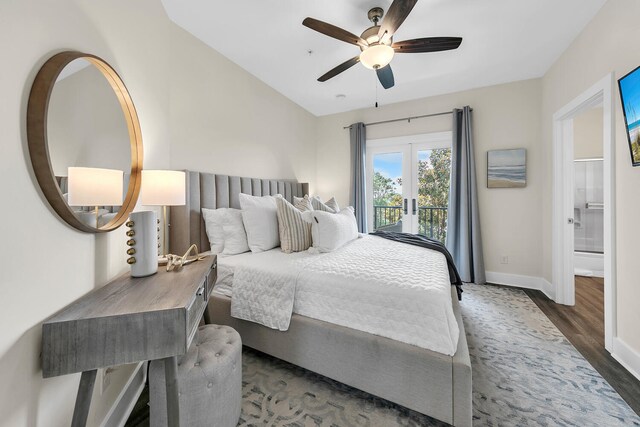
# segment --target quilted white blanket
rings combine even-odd
[[[304,269],[305,257],[300,254],[283,254],[278,247],[276,250],[253,254],[250,258],[250,262],[243,262],[233,267],[231,313],[233,317],[258,323],[271,328],[283,331],[288,330],[294,304],[297,280],[300,274]],[[226,258],[221,258],[223,266]]]
[[[324,254],[283,254],[279,249],[240,258],[232,257],[219,259],[219,269],[233,270],[231,316],[256,322],[275,329],[287,330],[293,313],[393,339],[448,355],[455,354],[459,332],[451,301],[451,287],[445,258],[442,254],[428,249],[399,243],[372,236],[364,236],[333,252]]]

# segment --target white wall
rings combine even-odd
[[[552,183],[552,115],[561,108],[612,71],[619,78],[640,65],[640,27],[637,20],[640,15],[640,3],[636,0],[609,0],[598,14],[557,61],[543,78],[542,118],[544,155],[543,160],[544,192],[551,195]],[[619,92],[615,87],[615,124],[617,224],[616,242],[617,254],[617,314],[618,336],[627,346],[640,355],[640,334],[638,328],[640,317],[638,306],[640,299],[640,288],[636,265],[640,230],[637,226],[637,214],[640,210],[640,197],[637,192],[640,187],[640,168],[631,167]],[[547,279],[551,279],[551,197],[543,199],[544,274]]]
[[[349,172],[349,132],[342,127],[358,121],[369,122],[447,111],[467,105],[473,108],[474,137],[480,211],[486,269],[491,272],[506,273],[540,277],[542,272],[542,253],[540,205],[543,194],[542,158],[543,154],[540,142],[541,80],[529,80],[384,106],[321,117],[318,126],[318,145],[317,190],[323,198],[335,195],[341,205],[348,204]],[[527,148],[527,187],[520,189],[486,189],[486,165],[487,149]],[[367,127],[367,139],[372,139],[451,130],[452,116],[438,117]],[[508,256],[510,264],[500,264],[502,255]]]
[[[576,116],[573,121],[574,141],[574,159],[582,159],[603,158],[603,107],[596,107],[583,112]]]
[[[127,270],[123,229],[105,235],[95,236],[74,231],[57,218],[38,189],[30,164],[25,137],[26,104],[31,84],[39,67],[54,53],[68,49],[90,52],[102,57],[118,71],[130,91],[140,117],[147,168],[188,168],[261,177],[315,179],[315,118],[196,40],[169,21],[159,1],[153,0],[94,2],[63,0],[53,2],[38,0],[6,0],[0,3],[0,51],[3,55],[3,69],[0,79],[0,127],[2,134],[0,153],[0,177],[5,184],[0,226],[0,258],[7,260],[0,275],[0,325],[0,426],[67,426],[70,420],[80,375],[72,375],[42,380],[39,358],[42,321],[69,303]],[[131,370],[124,368],[116,372],[105,395],[96,387],[89,425],[97,425],[104,417]],[[251,156],[241,161],[242,154]]]

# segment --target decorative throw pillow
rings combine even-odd
[[[330,252],[341,247],[347,243],[358,238],[358,230],[353,208],[349,207],[335,214],[324,211],[308,211],[302,213],[302,218],[307,222],[311,224],[313,248],[320,252]]]
[[[340,209],[335,197],[332,197],[324,204],[328,207],[332,209],[337,213],[338,212],[340,212]]]
[[[274,196],[264,196],[260,197],[241,193],[239,197],[243,221],[246,232],[249,247],[252,252],[262,252],[276,247],[280,245],[276,202]]]
[[[322,202],[322,200],[317,196],[314,197],[310,199],[314,210],[322,211],[332,213],[336,213],[336,210],[333,209],[326,204]]]
[[[222,226],[224,238],[224,248],[221,254],[228,255],[233,255],[248,252],[249,248],[247,240],[247,235],[243,223],[243,217],[240,210],[229,208],[223,218]]]
[[[279,229],[280,245],[283,252],[288,253],[306,251],[311,245],[311,225],[303,220],[301,211],[281,196],[276,198],[277,214]]]
[[[302,212],[314,210],[310,199],[308,195],[305,195],[303,198],[293,197],[294,203],[293,205],[300,211]]]
[[[205,225],[206,232],[210,245],[212,253],[217,254],[221,253],[223,251],[225,242],[223,228],[223,222],[229,208],[212,209],[202,208],[202,214]]]

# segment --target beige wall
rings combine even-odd
[[[603,107],[596,107],[583,112],[576,116],[573,121],[574,141],[574,159],[582,159],[603,158]]]
[[[175,49],[171,55],[171,73],[175,77],[170,86],[170,102],[169,106],[171,167],[263,178],[297,178],[302,182],[315,182],[315,149],[316,117],[287,99],[196,39],[190,34],[175,27],[172,33],[172,41],[181,49]]]
[[[611,72],[619,78],[640,65],[640,26],[637,18],[640,14],[640,3],[636,0],[609,0],[598,14],[553,66],[543,79],[543,106],[542,115],[544,156],[543,160],[544,192],[551,195],[552,129],[552,115],[561,108]],[[637,214],[640,210],[640,197],[637,192],[640,187],[640,169],[631,166],[618,89],[614,89],[615,125],[617,224],[616,242],[617,254],[617,321],[619,338],[636,351],[640,353],[640,334],[638,328],[640,317],[638,306],[640,299],[640,288],[635,260],[640,238],[640,230],[637,226]],[[551,198],[546,196],[542,213],[544,220],[544,274],[547,280],[551,280]]]
[[[384,106],[321,117],[318,126],[318,145],[317,190],[322,197],[336,196],[340,204],[348,203],[349,173],[349,132],[342,127],[358,121],[369,122],[446,111],[467,105],[473,106],[474,134],[480,211],[486,269],[492,272],[508,273],[540,277],[542,272],[542,252],[540,207],[543,187],[542,164],[543,153],[540,142],[541,80],[529,80]],[[522,189],[486,189],[486,163],[487,149],[527,148],[527,187]],[[372,139],[451,130],[451,116],[438,117],[367,127],[367,138]],[[510,264],[500,264],[502,255],[508,256]]]
[[[5,182],[0,227],[0,258],[7,260],[0,275],[1,324],[0,349],[0,426],[67,426],[70,421],[79,375],[42,380],[39,360],[41,322],[69,303],[127,269],[124,250],[124,230],[98,236],[84,234],[71,229],[55,216],[37,188],[26,149],[25,128],[26,102],[31,84],[38,69],[49,56],[61,50],[74,49],[93,53],[110,62],[123,78],[136,105],[141,123],[147,168],[188,168],[261,177],[296,178],[313,181],[315,177],[315,118],[193,38],[168,20],[159,1],[152,0],[96,2],[76,1],[6,0],[0,3],[0,51],[3,55],[3,71],[0,80],[0,127],[2,134],[0,157],[0,178]],[[99,425],[130,372],[130,368],[121,368],[115,373],[105,394],[96,387],[89,425]]]

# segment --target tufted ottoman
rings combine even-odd
[[[242,399],[242,345],[240,335],[230,326],[206,325],[199,328],[187,353],[178,360],[178,376],[180,423],[181,427],[194,426],[231,427],[237,425],[240,416]],[[149,372],[150,380],[150,419],[152,427],[167,426],[165,376],[164,361],[151,361]]]

